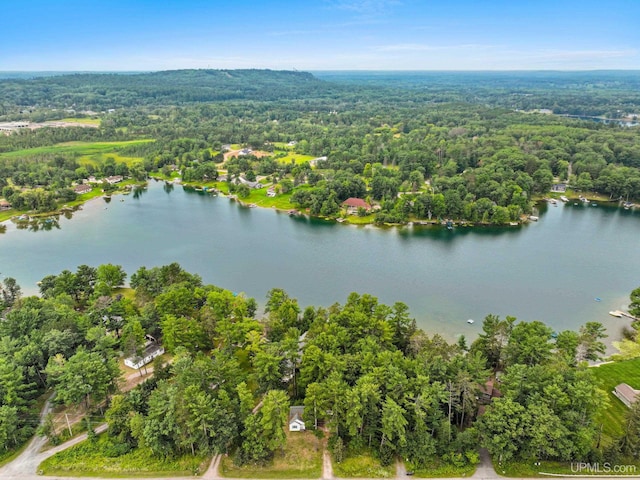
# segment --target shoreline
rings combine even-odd
[[[35,220],[41,220],[46,229],[46,219],[58,218],[66,213],[80,210],[86,204],[100,198],[107,198],[117,195],[128,195],[136,188],[147,188],[150,179],[156,182],[164,182],[173,186],[181,186],[199,193],[211,193],[234,201],[244,208],[258,208],[286,213],[290,216],[303,217],[358,227],[377,228],[385,229],[392,228],[429,228],[444,227],[448,230],[459,228],[469,229],[478,228],[504,228],[509,229],[518,228],[538,221],[538,215],[522,215],[519,221],[513,221],[502,224],[471,222],[461,219],[422,219],[414,218],[403,223],[385,223],[379,224],[374,221],[353,222],[349,219],[355,215],[348,215],[344,217],[327,217],[309,214],[308,209],[300,210],[296,208],[282,208],[275,205],[267,206],[240,199],[234,194],[226,193],[219,189],[216,181],[214,186],[189,183],[183,183],[180,177],[169,180],[153,176],[149,176],[146,181],[139,183],[128,183],[122,188],[107,194],[103,193],[84,200],[75,200],[79,203],[72,206],[66,204],[54,211],[41,213],[16,212],[4,220],[0,220],[0,234],[4,233],[9,222],[18,226],[18,222],[29,223]],[[589,206],[595,206],[601,203],[609,207],[615,207],[629,209],[622,200],[610,200],[596,193],[592,193],[592,199],[588,200],[580,194],[573,193],[565,197],[566,192],[553,192],[552,196],[538,198],[534,200],[535,208],[544,205],[571,203]],[[22,220],[16,220],[23,216],[27,217]],[[567,201],[561,200],[563,196]],[[630,209],[636,209],[635,205]]]

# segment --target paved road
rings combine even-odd
[[[480,449],[480,462],[476,470],[472,476],[472,478],[479,479],[495,479],[500,477],[496,472],[493,467],[490,456],[487,449]]]
[[[35,436],[21,454],[11,462],[0,468],[0,480],[43,480],[42,476],[37,474],[37,469],[40,463],[51,456],[76,444],[86,439],[87,435],[83,434],[63,444],[43,452],[39,452],[47,440],[43,437]],[[495,472],[489,455],[486,449],[480,449],[480,463],[476,471],[471,478],[479,480],[492,480],[505,479]],[[222,480],[219,474],[219,467],[222,456],[217,454],[212,460],[207,470],[201,478],[205,480]],[[323,463],[322,480],[335,480],[333,473],[329,452],[325,450],[323,454]],[[396,465],[396,475],[395,480],[408,480],[405,467],[402,461],[398,461]],[[51,410],[51,396],[46,402],[40,415],[40,424]],[[612,476],[606,477],[587,476],[583,477],[571,476],[572,479],[586,479],[593,480],[599,478],[617,478]],[[97,434],[107,430],[107,424],[101,424],[95,430]],[[78,477],[70,477],[52,476],[57,480],[78,480]],[[193,477],[173,477],[173,480],[184,480],[193,479]],[[167,480],[166,477],[157,479],[145,478],[145,480]],[[640,478],[640,476],[626,476],[623,478]],[[113,480],[94,477],[93,480]],[[445,479],[448,480],[469,480],[469,476],[465,479]],[[529,479],[510,479],[514,480],[531,480]],[[378,480],[376,479],[360,479],[364,480]]]

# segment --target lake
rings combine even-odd
[[[512,315],[522,320],[542,320],[557,330],[575,329],[587,321],[603,322],[613,337],[630,321],[608,316],[608,311],[627,307],[629,292],[640,285],[640,212],[611,207],[563,204],[541,208],[539,222],[512,228],[426,228],[412,227],[392,228],[358,227],[302,217],[292,217],[274,210],[243,207],[229,199],[167,186],[153,180],[141,195],[114,196],[109,204],[103,198],[89,202],[70,219],[60,217],[59,228],[35,231],[18,229],[11,221],[0,238],[0,274],[15,277],[28,295],[37,293],[36,281],[67,268],[74,271],[78,265],[121,264],[130,276],[141,266],[153,267],[177,261],[188,271],[200,274],[206,282],[255,297],[262,305],[269,288],[281,287],[303,305],[328,306],[336,302],[344,303],[349,292],[371,293],[384,303],[405,302],[420,326],[431,333],[440,332],[451,340],[461,333],[472,339],[481,331],[481,321],[487,314]]]

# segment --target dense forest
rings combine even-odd
[[[569,102],[584,114],[594,103],[624,101],[620,115],[636,112],[634,75],[612,72],[597,74],[477,74],[353,75],[339,85],[329,73],[324,81],[300,72],[242,71],[210,71],[202,70],[130,75],[72,75],[0,81],[5,91],[4,119],[60,118],[85,108],[119,107],[101,116],[100,128],[45,128],[18,131],[0,137],[0,186],[3,198],[18,211],[49,211],[76,198],[71,187],[89,176],[123,175],[141,181],[148,175],[179,173],[183,181],[214,184],[220,173],[227,177],[224,190],[245,198],[251,193],[245,181],[262,180],[280,194],[290,194],[290,204],[313,215],[335,218],[343,216],[342,202],[349,198],[362,198],[375,208],[370,220],[379,223],[403,223],[416,220],[503,224],[520,221],[531,213],[535,199],[544,197],[555,182],[568,183],[572,191],[627,202],[640,198],[640,139],[638,128],[569,119],[554,115],[522,111],[549,107],[545,97]],[[136,140],[94,159],[55,146],[77,142],[123,142]],[[233,144],[261,153],[225,159],[223,146]],[[538,92],[524,95],[528,104],[512,103],[506,89]],[[473,101],[467,94],[477,87],[486,92]],[[279,161],[293,152],[302,160]],[[97,106],[98,97],[112,99]]]
[[[462,466],[478,462],[478,445],[485,446],[497,461],[544,459],[590,461],[637,456],[638,429],[627,430],[622,437],[602,442],[598,417],[607,405],[587,361],[598,360],[604,351],[602,324],[588,323],[577,331],[555,332],[540,322],[519,322],[487,315],[479,338],[468,346],[463,336],[455,345],[417,328],[405,304],[384,305],[371,295],[351,293],[344,304],[304,308],[278,287],[268,293],[264,314],[257,311],[256,301],[212,285],[204,285],[199,276],[188,273],[177,264],[140,269],[130,276],[131,293],[119,288],[128,277],[119,265],[104,264],[96,268],[85,265],[41,279],[41,296],[22,298],[19,286],[9,277],[2,286],[2,320],[0,324],[0,438],[5,449],[16,447],[34,432],[32,403],[46,388],[55,390],[54,402],[68,406],[83,405],[87,412],[103,412],[109,427],[103,455],[114,458],[139,447],[164,458],[210,452],[229,453],[237,464],[260,464],[269,461],[284,444],[289,405],[303,405],[307,428],[325,431],[335,462],[362,450],[372,454],[387,466],[399,455],[418,469],[437,461]],[[122,372],[118,365],[119,356],[140,356],[150,337],[166,346],[171,361],[154,360],[152,377],[128,392],[120,391]],[[58,435],[49,420],[40,431],[55,443]],[[638,423],[640,410],[631,408],[628,421]]]

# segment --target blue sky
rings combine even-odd
[[[3,39],[0,43],[0,71],[31,70],[157,70],[187,68],[259,68],[313,70],[437,70],[640,69],[640,0],[262,0],[5,0],[1,7]]]

